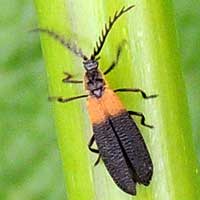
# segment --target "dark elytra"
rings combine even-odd
[[[117,116],[108,118],[105,123],[97,124],[93,125],[94,136],[102,159],[104,162],[107,169],[115,182],[121,189],[130,194],[136,195],[136,183],[147,185],[149,185],[153,172],[153,165],[148,151],[143,138],[140,132],[135,123],[128,113],[129,112],[124,112]]]

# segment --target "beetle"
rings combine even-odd
[[[76,99],[87,98],[87,107],[94,133],[88,145],[89,148],[92,152],[100,154],[95,164],[96,166],[99,162],[100,158],[102,159],[109,173],[117,185],[125,192],[132,195],[136,195],[136,184],[138,183],[148,186],[153,174],[153,164],[149,152],[139,129],[131,116],[134,115],[141,117],[141,124],[152,129],[153,126],[146,124],[144,115],[142,113],[133,111],[127,111],[116,94],[118,92],[139,92],[144,99],[148,99],[157,97],[157,95],[153,95],[147,96],[145,92],[138,88],[123,88],[111,90],[105,80],[105,75],[112,71],[118,63],[122,48],[122,44],[118,49],[116,59],[104,73],[99,70],[99,55],[107,38],[108,34],[117,20],[125,13],[131,10],[135,6],[133,5],[127,7],[122,7],[120,11],[116,11],[113,18],[109,17],[109,23],[105,24],[105,28],[103,29],[94,49],[90,57],[86,56],[81,49],[74,44],[55,32],[44,28],[38,28],[33,31],[39,31],[45,33],[54,38],[78,57],[82,58],[85,71],[84,81],[80,80],[74,80],[72,75],[65,72],[66,76],[62,81],[65,83],[72,83],[76,84],[83,83],[88,94],[67,98],[61,97],[50,97],[49,100],[57,100],[58,102],[65,103]],[[96,141],[98,149],[93,148],[92,145]]]

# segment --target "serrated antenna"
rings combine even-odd
[[[87,56],[85,56],[80,48],[78,48],[76,44],[70,41],[67,41],[64,37],[60,35],[55,32],[48,29],[41,28],[37,28],[30,31],[35,32],[41,32],[46,33],[50,36],[52,37],[59,42],[65,47],[75,54],[76,56],[80,57],[84,60],[87,60],[88,59]]]
[[[136,5],[132,5],[128,7],[127,8],[123,7],[122,8],[119,12],[117,10],[115,13],[113,18],[109,17],[109,21],[108,26],[106,23],[105,25],[105,29],[102,29],[101,36],[99,36],[99,40],[96,43],[96,47],[94,49],[93,53],[90,58],[90,59],[94,60],[95,58],[100,52],[103,46],[108,34],[110,31],[112,27],[117,20],[121,16],[128,11],[134,7]]]

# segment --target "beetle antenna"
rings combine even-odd
[[[96,48],[95,46],[92,56],[91,54],[91,59],[95,59],[95,58],[100,52],[103,46],[108,34],[112,28],[112,27],[117,20],[121,16],[128,11],[134,7],[136,5],[132,5],[128,7],[127,8],[123,7],[122,8],[119,12],[117,10],[115,13],[113,18],[109,17],[109,22],[108,24],[109,25],[105,24],[105,29],[102,29],[101,36],[100,34],[99,39],[96,43]]]
[[[62,36],[53,31],[43,28],[37,28],[30,31],[35,32],[42,32],[47,34],[55,39],[59,42],[65,47],[75,54],[76,56],[80,57],[84,60],[87,60],[88,59],[87,56],[85,56],[80,48],[78,48],[76,44],[71,42],[72,41],[68,41]]]

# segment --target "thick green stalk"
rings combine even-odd
[[[152,157],[154,164],[154,180],[152,186],[152,199],[174,200],[181,199],[187,200],[198,199],[199,195],[199,174],[193,144],[186,95],[186,93],[180,66],[179,55],[177,45],[174,19],[172,10],[172,4],[170,0],[166,1],[148,0],[143,0],[138,3],[136,12],[134,17],[132,23],[129,23],[129,37],[135,39],[131,41],[131,54],[134,56],[132,60],[133,64],[132,72],[137,75],[134,79],[134,84],[141,87],[150,92],[155,92],[159,94],[158,99],[144,105],[146,114],[147,112],[151,119],[155,126],[155,130],[150,133],[148,143],[151,147]]]
[[[147,130],[141,127],[146,142],[150,150],[154,166],[154,175],[150,187],[137,186],[138,195],[133,199],[160,200],[195,200],[199,197],[198,178],[198,173],[195,154],[194,153],[184,85],[181,74],[179,57],[176,42],[176,35],[172,10],[171,1],[153,0],[141,0],[134,3],[136,7],[119,20],[111,32],[102,51],[100,63],[101,69],[105,69],[114,59],[118,45],[123,40],[127,40],[118,67],[106,78],[112,88],[123,87],[139,87],[144,89],[148,94],[153,93],[159,94],[159,98],[146,101],[141,99],[140,95],[124,94],[119,95],[127,108],[145,112],[147,123],[154,123],[155,129]],[[73,200],[123,200],[130,199],[130,196],[122,192],[115,186],[102,163],[96,167],[92,167],[96,157],[87,150],[87,143],[92,133],[85,107],[85,101],[80,100],[63,105],[54,103],[56,126],[58,130],[58,139],[64,167],[68,199]],[[89,0],[35,0],[37,10],[39,18],[39,27],[48,28],[64,35],[68,38],[76,41],[86,54],[90,54],[102,28],[108,17],[123,6],[133,4],[130,0],[107,1]],[[42,46],[46,64],[50,90],[50,95],[63,96],[74,96],[84,92],[78,85],[62,84],[63,71],[75,74],[78,78],[82,77],[83,69],[80,59],[76,57],[50,37],[42,35]]]

